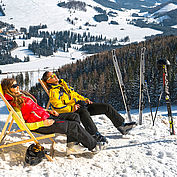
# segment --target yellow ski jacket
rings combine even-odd
[[[80,100],[85,101],[88,99],[80,95],[76,92],[74,91],[72,87],[71,87],[62,79],[60,79],[60,81],[58,85],[51,85],[51,89],[49,91],[49,96],[50,102],[52,106],[52,110],[53,109],[59,113],[64,113],[73,112],[74,110],[74,106],[76,102]]]

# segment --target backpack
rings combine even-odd
[[[25,162],[31,165],[36,165],[40,163],[43,159],[45,156],[45,154],[44,147],[38,144],[31,144],[28,148],[26,152],[25,158]]]

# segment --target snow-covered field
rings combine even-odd
[[[132,13],[136,13],[140,11],[135,9],[130,10],[118,11],[103,7],[92,0],[81,0],[91,6],[86,6],[87,11],[85,13],[84,11],[70,10],[63,8],[57,6],[58,0],[45,0],[47,1],[39,0],[17,0],[9,2],[8,0],[3,0],[3,3],[6,4],[5,8],[5,12],[6,16],[1,17],[2,21],[14,24],[17,29],[20,29],[20,27],[24,27],[28,28],[31,25],[47,24],[48,28],[46,29],[49,31],[54,31],[71,30],[75,32],[82,33],[85,31],[91,32],[91,35],[98,35],[102,34],[108,38],[112,38],[116,37],[119,39],[129,36],[130,38],[130,42],[140,41],[144,40],[144,36],[151,35],[160,34],[160,31],[154,30],[147,28],[142,29],[138,27],[128,24],[127,21],[132,19]],[[111,11],[117,12],[117,15],[114,17],[109,17],[108,22],[97,23],[93,18],[95,14],[99,14],[92,8],[96,6],[100,7],[108,12]],[[109,25],[110,20],[118,21],[119,25]],[[68,16],[72,20],[74,20],[75,26],[67,22]],[[91,25],[97,25],[95,26],[83,26],[87,21]],[[81,25],[82,29],[78,29]]]
[[[154,128],[152,125],[151,117],[148,109],[144,110],[143,119],[143,125],[138,125],[131,131],[129,135],[125,135],[122,137],[121,135],[105,115],[95,116],[93,118],[100,132],[108,138],[109,143],[106,149],[94,155],[92,153],[88,152],[78,155],[72,160],[67,158],[65,155],[66,142],[65,144],[66,137],[62,136],[55,137],[56,143],[54,162],[50,162],[45,159],[39,164],[35,166],[30,166],[25,163],[24,158],[25,152],[30,143],[19,145],[13,147],[0,150],[0,176],[6,176],[4,177],[13,176],[24,177],[41,176],[45,177],[48,176],[52,177],[56,176],[65,177],[94,177],[92,176],[101,177],[154,177],[173,177],[177,176],[177,170],[176,166],[177,158],[176,154],[177,152],[177,135],[169,135],[169,127],[166,108],[164,107],[160,107]],[[0,123],[3,124],[6,116],[5,109],[1,107],[0,116],[1,120]],[[176,118],[177,120],[177,106],[173,106],[173,112],[175,123],[175,130],[177,127]],[[132,110],[132,116],[133,120],[138,121],[138,110]],[[46,149],[49,149],[49,142],[43,139],[42,144]],[[18,137],[14,136],[8,137],[9,140],[14,141],[19,139],[20,135]],[[126,117],[125,112],[121,114]]]
[[[47,24],[47,31],[55,31],[70,30],[77,33],[90,32],[91,35],[102,35],[107,37],[107,39],[112,38],[122,39],[127,36],[129,36],[131,42],[138,42],[143,41],[145,36],[160,34],[161,32],[156,30],[148,29],[143,29],[130,24],[129,24],[128,20],[132,19],[132,13],[139,11],[134,9],[130,10],[118,11],[106,8],[105,8],[91,0],[81,0],[87,4],[87,8],[87,12],[70,10],[63,8],[57,6],[58,0],[46,0],[45,2],[42,0],[30,0],[28,1],[24,0],[20,0],[10,1],[4,0],[0,3],[1,5],[5,4],[4,9],[6,16],[1,16],[1,20],[15,25],[15,28],[20,29],[20,27],[25,27],[27,28],[32,25]],[[17,56],[19,58],[23,61],[25,57],[29,56],[31,62],[24,63],[20,63],[5,65],[0,65],[0,69],[3,73],[12,72],[37,71],[33,73],[33,77],[37,79],[32,80],[33,83],[30,85],[34,85],[41,76],[44,70],[56,70],[61,66],[69,63],[74,62],[79,59],[83,59],[87,56],[82,52],[78,51],[72,48],[69,48],[69,52],[65,52],[59,51],[52,56],[48,57],[44,57],[38,58],[38,56],[33,55],[33,53],[28,50],[28,44],[35,40],[41,40],[33,38],[29,40],[25,40],[25,47],[23,47],[23,39],[18,40],[18,36],[16,40],[19,47],[11,52],[13,57]],[[109,22],[104,22],[98,23],[93,19],[94,15],[99,14],[92,7],[98,6],[102,8],[108,12],[113,11],[118,14],[114,17],[109,17]],[[70,24],[65,20],[69,17],[75,21],[75,25]],[[111,20],[117,21],[120,25],[108,25]],[[10,74],[6,75],[0,75],[0,79],[6,77],[10,77],[13,75]],[[92,26],[84,26],[85,22],[89,22]],[[82,29],[78,28],[82,25]],[[70,59],[74,58],[75,60]]]
[[[26,70],[27,71],[31,73],[30,74],[29,77],[31,82],[31,86],[35,85],[38,81],[38,78],[41,78],[44,72],[48,70],[52,71],[56,71],[60,67],[66,64],[73,63],[81,59],[81,60],[85,58],[87,56],[83,54],[83,53],[71,48],[70,47],[69,52],[62,52],[60,51],[54,54],[53,56],[47,57],[42,56],[41,58],[36,58],[36,56],[28,51],[25,47],[20,47],[18,48],[12,52],[13,57],[14,56],[16,55],[21,56],[21,59],[24,59],[24,55],[25,56],[29,55],[30,59],[30,62],[26,62],[10,64],[6,65],[0,65],[0,71],[1,69],[3,73],[9,73],[0,75],[0,80],[7,77],[12,77],[13,74],[14,76],[21,73],[19,72],[22,72],[24,76]],[[70,59],[73,58],[74,58],[74,60]]]
[[[77,33],[90,32],[91,35],[102,35],[108,39],[117,37],[118,40],[129,36],[131,42],[139,42],[145,40],[144,36],[154,35],[162,33],[161,31],[154,30],[147,28],[140,28],[128,23],[132,20],[132,14],[139,11],[134,9],[130,10],[118,11],[106,8],[105,8],[91,0],[83,0],[81,1],[86,2],[87,6],[86,6],[87,10],[86,12],[80,11],[70,10],[63,8],[57,6],[58,0],[45,0],[47,1],[39,0],[28,0],[30,1],[22,0],[17,0],[13,1],[3,0],[0,4],[5,4],[4,9],[6,16],[1,16],[1,20],[10,24],[14,24],[16,29],[20,30],[20,27],[24,27],[28,28],[29,26],[43,24],[47,24],[47,31],[55,31],[70,30]],[[24,56],[30,56],[30,62],[22,64],[23,63],[12,65],[0,66],[0,68],[3,72],[31,70],[31,69],[35,68],[36,70],[41,69],[41,62],[44,67],[55,67],[55,68],[60,66],[61,60],[65,64],[71,62],[70,58],[74,57],[77,59],[83,59],[83,53],[71,49],[68,53],[64,53],[64,54],[60,51],[55,54],[54,57],[43,57],[40,59],[32,54],[28,49],[28,43],[36,39],[33,39],[29,41],[25,40],[26,46],[22,47],[23,40],[17,40],[19,47],[12,52],[12,56],[16,56],[24,61]],[[102,8],[108,12],[113,11],[118,14],[114,17],[109,17],[109,22],[104,22],[98,23],[93,19],[94,15],[99,14],[93,8],[94,6],[98,6]],[[111,25],[109,24],[111,20],[116,21],[120,24],[118,25]],[[67,22],[67,18],[74,20],[75,26]],[[84,24],[88,22],[91,26],[85,26]],[[79,28],[81,25],[81,29]],[[89,5],[93,7],[88,6]]]

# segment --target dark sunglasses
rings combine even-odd
[[[57,76],[56,75],[54,72],[47,80],[47,81]]]
[[[14,84],[11,86],[11,88],[15,88],[19,86],[18,84]]]

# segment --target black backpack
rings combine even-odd
[[[40,163],[43,159],[45,156],[45,154],[44,147],[38,144],[31,144],[28,148],[26,152],[25,158],[25,162],[31,165],[36,165]]]

